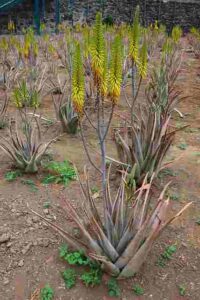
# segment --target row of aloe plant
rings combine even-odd
[[[23,40],[8,41],[8,47],[3,47],[3,55],[7,56],[10,41],[18,63],[23,64],[22,68],[27,72],[31,71],[30,76],[20,89],[14,91],[13,95],[23,121],[23,125],[19,130],[16,122],[15,132],[10,126],[10,141],[1,142],[1,148],[10,156],[17,166],[28,172],[37,171],[42,156],[51,142],[45,144],[40,142],[40,129],[35,117],[36,104],[30,122],[28,113],[21,103],[22,98],[30,98],[29,88],[33,87],[35,72],[40,64],[41,58],[48,62],[48,70],[45,76],[40,77],[50,88],[57,116],[66,131],[76,132],[78,124],[88,160],[101,176],[103,216],[92,198],[89,180],[89,174],[85,170],[85,183],[79,178],[80,186],[84,197],[82,212],[78,213],[69,200],[65,200],[64,210],[68,216],[81,231],[83,239],[77,239],[67,230],[45,219],[51,227],[57,231],[75,248],[82,248],[88,256],[97,261],[105,271],[119,278],[133,276],[139,269],[145,260],[158,236],[166,226],[182,214],[189,204],[172,217],[168,218],[168,212],[170,205],[169,199],[165,196],[166,186],[160,196],[152,202],[150,198],[151,185],[161,167],[163,160],[175,134],[169,127],[171,114],[179,100],[180,95],[175,90],[175,82],[178,72],[178,66],[174,67],[174,58],[172,50],[177,48],[177,28],[172,37],[164,39],[162,60],[160,69],[152,74],[147,92],[147,99],[142,103],[138,103],[141,88],[147,77],[148,65],[151,61],[152,48],[148,51],[147,40],[148,31],[153,30],[155,35],[160,36],[159,28],[147,29],[142,28],[139,21],[139,8],[137,8],[132,26],[126,26],[114,27],[107,29],[103,26],[101,13],[97,14],[95,24],[91,27],[69,29],[54,43],[48,35],[39,43],[31,31],[27,32]],[[122,133],[117,131],[115,136],[117,146],[121,152],[121,158],[120,166],[124,166],[120,186],[115,196],[110,184],[110,173],[113,168],[107,169],[106,160],[107,156],[106,145],[107,138],[120,96],[122,90],[127,101],[128,117]],[[101,165],[92,159],[91,150],[88,145],[84,129],[86,122],[94,131],[98,142],[101,161]],[[126,193],[127,177],[129,172],[133,173],[133,178],[140,187],[136,192]],[[64,84],[56,84],[60,82],[58,74],[62,69],[66,70]],[[131,84],[131,96],[127,95],[127,88]],[[60,69],[56,68],[56,64],[60,64]],[[42,55],[39,49],[43,49]]]
[[[173,139],[174,132],[168,132],[170,117],[176,98],[171,102],[172,97],[167,86],[167,99],[160,99],[160,93],[155,100],[153,97],[144,111],[139,105],[140,114],[136,113],[138,109],[135,104],[139,93],[138,89],[146,74],[147,64],[147,46],[144,38],[141,46],[139,37],[135,44],[134,36],[127,56],[123,54],[124,49],[121,36],[116,35],[111,41],[111,51],[106,52],[106,41],[102,23],[101,14],[97,14],[87,61],[87,73],[84,74],[83,55],[82,56],[80,43],[76,44],[72,72],[72,100],[79,119],[82,139],[89,161],[101,176],[102,191],[101,196],[103,211],[96,204],[91,193],[89,174],[86,167],[84,173],[85,182],[79,176],[79,181],[83,196],[83,200],[79,213],[68,199],[64,199],[62,206],[66,215],[82,233],[82,240],[76,238],[65,228],[50,222],[38,213],[34,212],[42,218],[55,230],[73,247],[78,249],[82,248],[86,255],[98,262],[104,271],[120,279],[135,275],[147,257],[153,245],[162,231],[173,221],[179,217],[190,204],[188,204],[171,217],[167,217],[170,206],[170,200],[165,195],[167,184],[159,197],[152,202],[150,195],[151,187],[157,171]],[[128,80],[126,74],[131,69],[127,66],[131,67],[133,93],[129,103],[130,120],[126,129],[126,133],[131,139],[131,146],[125,145],[119,133],[118,136],[123,145],[123,150],[129,159],[124,170],[119,187],[116,194],[110,184],[110,174],[112,166],[107,170],[106,163],[106,139],[120,95],[124,82]],[[85,138],[83,124],[86,120],[95,133],[98,141],[101,162],[101,166],[92,160],[91,151]],[[129,165],[133,167],[133,156],[136,162],[137,157],[134,153],[138,155],[138,162],[135,174],[138,174],[140,187],[134,194],[133,190],[131,196],[126,192],[127,174],[129,170]],[[89,78],[92,88],[92,96],[89,100],[90,106],[86,107],[84,82]],[[135,21],[132,30],[138,32],[139,22],[138,10],[136,16],[137,24]],[[142,159],[148,162],[141,174],[139,169]],[[163,103],[163,110],[159,112],[152,108]],[[140,77],[139,86],[135,83],[138,73]],[[166,73],[164,85],[168,84],[168,73]],[[154,90],[158,90],[161,86],[156,86]],[[143,158],[143,150],[147,157]],[[139,145],[144,142],[144,147]],[[149,93],[153,90],[151,86]],[[90,116],[93,110],[93,117]],[[146,115],[144,120],[145,111]]]

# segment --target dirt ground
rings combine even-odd
[[[169,192],[172,197],[172,210],[176,211],[192,200],[193,204],[181,218],[167,228],[154,246],[146,262],[136,277],[119,283],[121,288],[122,294],[119,299],[125,300],[136,299],[168,300],[189,299],[200,300],[200,226],[196,223],[200,218],[200,90],[196,90],[197,83],[200,87],[200,62],[194,56],[185,40],[182,41],[185,46],[182,69],[179,78],[178,84],[188,98],[177,107],[184,114],[182,119],[177,113],[173,113],[173,125],[177,126],[186,125],[190,127],[178,133],[175,142],[168,155],[168,159],[179,158],[170,166],[171,172],[162,175],[158,182],[162,185],[172,179],[172,183]],[[48,283],[54,288],[56,300],[109,300],[105,279],[103,285],[93,288],[87,288],[79,282],[72,290],[66,290],[60,274],[67,266],[58,256],[58,248],[63,243],[62,239],[41,220],[30,212],[27,205],[51,220],[55,220],[63,226],[71,226],[68,222],[63,219],[62,210],[59,205],[59,197],[62,193],[78,207],[81,197],[78,182],[72,182],[66,189],[59,185],[52,185],[45,188],[41,183],[41,174],[30,177],[23,177],[32,179],[36,184],[37,190],[32,190],[30,186],[23,184],[20,178],[10,184],[4,179],[4,175],[12,166],[1,150],[0,155],[0,289],[0,300],[38,300],[37,296],[31,297],[35,291]],[[70,137],[65,135],[52,145],[50,150],[55,160],[69,159],[77,164],[80,171],[87,161],[83,151],[82,145],[79,137]],[[172,244],[176,244],[177,250],[172,259],[163,268],[157,264],[159,257],[166,247]],[[145,292],[143,296],[138,297],[133,294],[132,287],[136,283],[142,286]],[[186,294],[184,298],[180,296],[178,287],[183,285],[186,289]],[[44,113],[53,110],[48,101],[43,109]],[[45,209],[43,204],[47,201],[51,203],[50,209]],[[50,129],[52,135],[57,129]],[[180,149],[184,143],[186,150]],[[2,130],[0,135],[4,135],[6,131]],[[123,110],[123,104],[119,109]]]

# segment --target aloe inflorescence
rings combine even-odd
[[[78,114],[82,114],[84,105],[85,90],[84,83],[84,76],[82,59],[81,52],[80,44],[78,43],[77,42],[75,49],[75,51],[73,57],[73,62],[72,81],[72,100],[75,110]]]

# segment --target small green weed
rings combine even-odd
[[[179,129],[180,129],[184,126],[186,126],[181,123],[183,122],[176,122],[176,128]]]
[[[47,201],[48,202],[44,202],[43,204],[43,208],[47,209],[51,207],[51,203]]]
[[[108,290],[108,292],[109,296],[114,297],[119,297],[121,293],[120,290],[120,288],[116,279],[115,278],[111,278],[108,282],[107,284]]]
[[[106,166],[109,167],[111,165],[112,161],[108,159],[106,159]]]
[[[85,272],[81,275],[81,279],[86,286],[88,287],[90,287],[88,286],[93,287],[100,284],[102,279],[102,272],[100,268],[96,268],[98,269],[91,269],[90,271],[86,272]]]
[[[158,261],[158,265],[162,267],[164,267],[166,265],[166,261],[169,260],[171,260],[172,256],[176,251],[177,249],[176,245],[171,245],[167,247],[166,247],[165,251],[162,253]]]
[[[169,195],[170,199],[174,201],[178,201],[180,199],[180,195],[177,193],[169,193]]]
[[[90,270],[88,272],[84,272],[81,276],[80,278],[83,283],[88,287],[88,286],[93,287],[100,284],[101,283],[102,275],[102,271],[99,264],[95,262],[94,262],[85,256],[83,251],[82,250],[78,251],[69,251],[68,246],[65,244],[59,248],[59,257],[63,259],[68,262],[68,264],[72,265],[83,266],[89,266]],[[72,288],[75,284],[76,280],[76,275],[74,270],[72,269],[66,269],[62,274],[62,276],[65,282],[65,284],[68,289]]]
[[[7,122],[2,120],[0,122],[0,129],[4,129],[7,125]]]
[[[188,146],[186,143],[180,143],[177,147],[182,150],[186,150]]]
[[[33,180],[27,179],[21,179],[21,183],[25,185],[28,185],[30,188],[32,192],[36,192],[38,189],[36,186],[35,182]]]
[[[52,288],[48,285],[45,286],[45,287],[41,289],[40,294],[40,299],[43,300],[53,300],[54,296],[54,292]]]
[[[69,289],[70,289],[75,286],[76,282],[76,275],[75,270],[69,268],[67,269],[63,272],[62,273],[62,277],[65,283],[66,288]]]
[[[60,183],[65,185],[66,187],[69,183],[69,182],[76,179],[76,173],[74,169],[69,162],[65,160],[66,161],[61,162],[57,162],[53,161],[49,163],[46,165],[46,169],[56,174],[50,174],[43,179],[42,183],[45,184],[49,184],[53,183],[60,184]]]
[[[90,259],[85,256],[83,251],[82,250],[78,251],[69,251],[68,246],[65,244],[61,246],[59,250],[59,257],[63,259],[69,263],[70,265],[87,266],[91,263]]]
[[[198,156],[200,156],[200,152],[194,152],[193,155]]]
[[[54,123],[54,121],[50,119],[47,119],[43,121],[43,125],[46,127],[49,127],[53,125]]]
[[[158,178],[162,178],[166,176],[170,176],[175,177],[177,176],[177,173],[172,170],[173,169],[166,168],[164,169],[160,172],[159,173]]]
[[[11,182],[15,180],[23,174],[18,170],[14,171],[10,171],[5,174],[5,179],[9,182]]]
[[[179,292],[180,296],[185,296],[186,294],[186,290],[185,286],[181,285],[177,288],[179,288]]]
[[[197,128],[187,127],[185,130],[185,132],[190,133],[195,133],[199,132],[199,129]]]
[[[91,188],[91,191],[94,195],[94,193],[98,193],[99,192],[99,188],[95,186]]]
[[[136,295],[139,296],[143,295],[144,293],[144,289],[139,285],[137,284],[133,286],[133,290]]]

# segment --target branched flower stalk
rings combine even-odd
[[[120,279],[133,276],[137,273],[147,257],[155,241],[165,228],[176,219],[189,207],[191,202],[177,213],[169,216],[170,201],[165,195],[168,183],[158,198],[151,202],[150,193],[152,184],[161,161],[173,139],[173,132],[167,131],[170,117],[161,122],[160,115],[150,108],[147,112],[147,120],[144,120],[144,114],[139,115],[132,109],[139,90],[135,88],[135,74],[132,74],[133,92],[132,102],[129,107],[132,113],[130,125],[127,129],[127,134],[131,141],[130,145],[125,143],[122,136],[121,140],[125,153],[132,163],[134,159],[137,164],[135,172],[140,178],[140,187],[129,199],[126,190],[128,167],[123,170],[119,187],[115,194],[115,188],[110,186],[110,175],[112,164],[108,170],[106,164],[106,139],[113,117],[113,113],[120,97],[122,83],[125,70],[130,69],[130,62],[132,69],[137,67],[137,72],[141,81],[147,74],[147,43],[145,37],[140,38],[141,30],[139,22],[139,8],[137,8],[130,40],[129,53],[124,53],[128,47],[122,47],[123,34],[118,36],[113,28],[109,31],[114,35],[114,39],[108,38],[106,42],[101,13],[97,14],[95,24],[93,28],[91,42],[85,54],[81,52],[82,43],[80,26],[76,26],[76,36],[78,41],[73,52],[72,62],[72,87],[71,91],[72,101],[78,115],[81,135],[84,147],[90,163],[101,174],[102,191],[101,195],[103,211],[95,203],[91,190],[87,168],[84,169],[85,180],[78,179],[83,196],[83,201],[80,211],[66,199],[62,200],[62,206],[66,214],[67,219],[71,220],[75,226],[79,228],[82,238],[77,238],[67,230],[52,222],[35,212],[34,213],[41,217],[73,247],[77,249],[82,248],[85,254],[92,259],[98,262],[104,271]],[[100,150],[101,166],[92,159],[83,130],[85,120],[89,123],[97,138]],[[85,101],[85,82],[88,76],[92,77],[94,95],[93,114],[90,113]]]
[[[106,144],[105,140],[109,129],[113,114],[115,104],[117,103],[120,96],[121,87],[122,79],[122,47],[121,38],[118,36],[116,36],[112,44],[111,49],[111,55],[106,55],[106,50],[107,52],[104,34],[103,32],[102,17],[99,12],[96,17],[96,22],[94,28],[94,34],[91,47],[91,67],[93,75],[94,83],[96,90],[96,100],[95,104],[96,108],[96,114],[97,124],[93,127],[97,134],[99,140],[101,155],[101,170],[99,170],[102,176],[102,189],[105,198],[106,188]],[[111,111],[107,121],[106,122],[105,103],[105,99],[108,98],[111,100]]]

